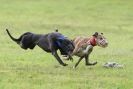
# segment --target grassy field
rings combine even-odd
[[[133,89],[133,0],[0,0],[0,61],[0,89]],[[59,31],[70,38],[73,38],[80,35],[83,36],[88,36],[92,35],[96,31],[104,33],[109,42],[109,47],[105,49],[98,47],[95,48],[90,58],[91,61],[98,61],[97,65],[92,67],[88,67],[84,65],[84,61],[79,65],[77,69],[72,69],[73,65],[77,62],[78,57],[74,57],[74,62],[64,61],[69,64],[66,68],[59,65],[52,55],[45,52],[37,46],[33,51],[29,50],[26,51],[21,49],[18,45],[11,41],[5,31],[6,27],[10,30],[13,36],[17,37],[21,34],[25,32],[30,31],[36,33],[46,33],[54,31],[55,28],[59,28]],[[106,69],[101,66],[108,61],[115,61],[124,65],[125,65],[123,69]]]

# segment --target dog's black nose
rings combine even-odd
[[[108,43],[105,43],[105,47],[109,46],[108,45]]]

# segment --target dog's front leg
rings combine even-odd
[[[63,62],[60,58],[57,53],[57,51],[56,51],[52,52],[52,53],[59,63],[64,66],[67,66],[69,64],[63,63]]]
[[[85,57],[84,56],[80,57],[80,58],[76,64],[75,64],[74,68],[76,68],[80,62],[80,61]]]
[[[89,56],[93,49],[91,49],[87,52],[89,53],[85,55],[85,63],[87,66],[92,65],[96,65],[98,63],[96,62],[90,63],[89,60]]]

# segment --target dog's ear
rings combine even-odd
[[[96,32],[92,35],[96,37],[98,36],[98,32]]]
[[[55,29],[55,32],[58,32],[58,29]]]

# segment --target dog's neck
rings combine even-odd
[[[93,46],[95,46],[97,45],[96,39],[97,38],[93,36],[91,37],[90,37],[88,42],[86,43]]]

